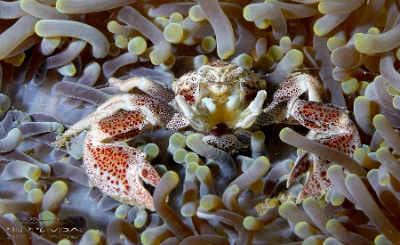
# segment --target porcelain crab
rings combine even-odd
[[[57,138],[56,146],[68,145],[69,138],[90,127],[84,142],[83,158],[84,168],[91,181],[104,193],[123,203],[154,210],[152,196],[143,186],[142,179],[147,183],[154,186],[158,184],[160,177],[151,165],[142,151],[119,143],[129,141],[147,127],[162,128],[173,130],[190,130],[204,134],[203,141],[226,151],[238,151],[243,144],[237,135],[240,130],[249,129],[255,125],[265,126],[276,123],[300,124],[316,132],[314,140],[351,155],[361,145],[354,123],[349,119],[346,109],[320,101],[321,83],[311,75],[297,73],[290,75],[287,79],[268,89],[265,81],[251,71],[236,65],[219,60],[203,65],[198,69],[187,73],[174,82],[172,91],[161,85],[144,77],[135,77],[125,80],[110,78],[109,83],[127,92],[137,88],[141,93],[127,93],[116,95],[98,107],[96,111],[72,126]],[[306,172],[311,172],[299,198],[321,195],[331,185],[324,172],[330,163],[316,156],[305,152],[298,158],[289,178],[289,184],[300,175]]]

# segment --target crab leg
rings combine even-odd
[[[149,95],[153,98],[160,101],[168,103],[173,100],[175,95],[172,91],[161,85],[151,80],[144,77],[133,77],[126,80],[121,80],[113,77],[109,79],[109,84],[110,84],[126,92],[128,92],[135,88],[137,88],[141,90]]]

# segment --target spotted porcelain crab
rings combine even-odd
[[[238,136],[241,130],[250,129],[255,125],[263,126],[278,123],[301,124],[317,133],[314,140],[351,155],[360,144],[356,128],[349,118],[345,109],[331,104],[320,102],[321,84],[313,77],[306,74],[293,74],[283,81],[267,90],[266,83],[250,70],[222,61],[214,61],[184,75],[174,82],[172,91],[157,83],[143,77],[134,77],[123,81],[112,77],[108,82],[126,92],[137,89],[143,92],[119,94],[113,97],[98,107],[96,111],[72,126],[57,138],[56,146],[68,145],[69,138],[90,127],[84,142],[83,158],[84,168],[91,181],[104,193],[123,203],[154,210],[152,196],[143,186],[142,180],[155,187],[161,178],[147,160],[144,152],[121,143],[132,139],[147,127],[181,130],[186,129],[202,133],[204,141],[226,151],[237,150],[243,145]],[[319,195],[331,186],[325,172],[329,163],[314,155],[303,153],[298,159],[289,178],[289,183],[305,172],[311,173],[300,197]]]

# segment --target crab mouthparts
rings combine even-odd
[[[265,90],[260,90],[252,102],[246,107],[241,103],[239,95],[230,95],[226,100],[222,101],[217,98],[202,98],[200,103],[197,105],[190,105],[182,96],[177,96],[176,100],[178,105],[185,116],[189,121],[192,127],[193,127],[197,130],[202,131],[209,130],[222,123],[227,125],[231,128],[250,128],[254,122],[261,113],[267,94]]]

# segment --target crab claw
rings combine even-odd
[[[85,139],[83,160],[84,164],[84,169],[94,185],[98,187],[103,193],[123,203],[136,206],[154,211],[153,199],[149,192],[143,187],[142,179],[147,183],[156,187],[160,180],[160,177],[150,163],[146,161],[146,154],[137,149],[122,145],[100,143],[93,139],[93,135],[91,135],[92,130]]]
[[[304,174],[308,173],[307,179],[303,189],[302,189],[297,198],[297,203],[301,203],[304,198],[312,196],[313,197],[323,197],[331,186],[331,182],[327,175],[327,170],[332,164],[331,162],[323,159],[313,154],[307,152],[303,152],[297,159],[294,167],[291,172],[287,181],[287,188],[299,177]]]
[[[295,180],[297,178],[303,174],[308,173],[307,179],[303,189],[299,194],[296,201],[299,203],[305,198],[310,196],[315,197],[323,197],[331,186],[331,182],[327,175],[327,169],[334,164],[333,162],[326,160],[314,154],[307,152],[303,152],[297,159],[287,181],[287,186],[290,186]],[[351,157],[356,149],[361,145],[359,137],[355,130],[355,124],[348,120],[347,128],[347,132],[334,133],[325,135],[321,134],[314,139],[313,140],[347,154]]]
[[[344,153],[351,157],[356,149],[362,145],[355,125],[348,116],[346,109],[332,104],[314,101],[309,101],[297,100],[292,106],[291,115],[304,126],[315,131],[319,135],[313,140]],[[309,196],[318,197],[323,197],[331,186],[331,182],[327,176],[327,170],[333,163],[318,156],[304,151],[297,159],[295,165],[290,174],[287,184],[287,187],[300,175],[308,172],[308,177],[303,189],[298,196],[297,202],[301,202],[301,200]]]
[[[119,143],[132,139],[149,123],[143,113],[136,111],[123,111],[102,119],[98,122],[92,125],[92,129],[87,135],[84,142],[83,159],[83,166],[89,178],[95,186],[99,188],[103,193],[123,203],[151,210],[154,210],[153,199],[149,192],[144,188],[142,180],[153,186],[157,186],[160,180],[160,177],[150,163],[146,161],[146,154],[140,150],[128,146],[124,144]]]

